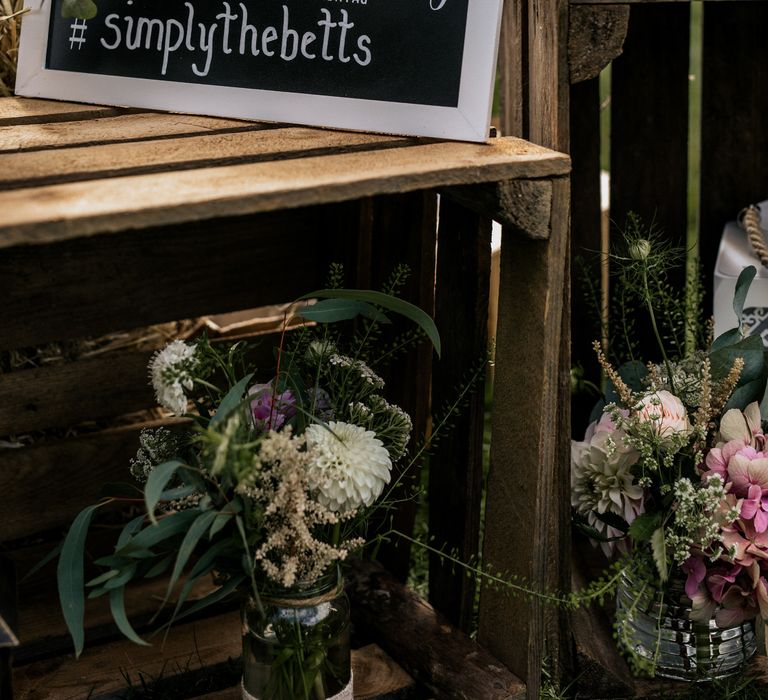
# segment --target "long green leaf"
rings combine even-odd
[[[244,394],[253,377],[253,373],[250,373],[237,382],[224,397],[220,403],[216,413],[210,422],[210,427],[218,424],[240,405]]]
[[[140,552],[185,531],[200,512],[196,510],[185,510],[173,513],[163,518],[156,523],[145,528],[129,540],[125,545],[115,552],[115,557],[131,557],[135,551]]]
[[[365,316],[381,323],[390,323],[389,319],[372,305],[361,301],[349,299],[326,299],[310,306],[304,307],[296,314],[306,319],[320,323],[332,323],[344,320],[350,320],[360,315]]]
[[[740,329],[743,310],[749,289],[756,275],[757,271],[754,266],[748,266],[741,271],[736,284],[733,302],[733,308],[737,318],[737,325]]]
[[[144,520],[144,514],[138,516],[126,524],[119,537],[115,548],[116,550],[122,548],[136,532],[140,530]]]
[[[144,488],[145,501],[147,512],[153,524],[157,523],[154,513],[156,507],[168,483],[180,467],[183,466],[183,462],[176,460],[172,460],[163,463],[155,467],[150,473]]]
[[[125,610],[124,599],[124,588],[118,588],[111,591],[109,599],[111,614],[118,628],[123,635],[131,641],[137,644],[145,646],[151,646],[149,643],[140,638],[134,630],[127,618]]]
[[[230,518],[242,511],[242,505],[239,499],[235,498],[224,506],[221,510],[216,513],[216,517],[210,528],[209,539],[213,539],[216,534],[226,525]]]
[[[169,626],[174,621],[178,621],[196,613],[224,599],[228,596],[246,579],[246,575],[239,575],[226,582],[223,586],[196,602],[164,626]]]
[[[312,298],[349,299],[367,302],[399,314],[415,322],[426,334],[432,343],[438,356],[441,356],[441,343],[439,333],[432,318],[417,306],[391,295],[376,291],[368,290],[333,289],[324,289],[311,292],[301,297],[300,301]]]
[[[83,509],[74,520],[64,540],[57,568],[57,576],[59,595],[63,615],[74,644],[76,657],[80,657],[84,644],[84,552],[86,537],[94,511],[103,504],[94,504]]]
[[[201,513],[189,528],[179,548],[173,571],[169,581],[165,600],[167,601],[178,579],[195,547],[203,536],[208,530],[218,513],[215,509]]]

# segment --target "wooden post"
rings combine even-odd
[[[505,228],[502,242],[499,323],[494,388],[493,429],[483,552],[485,566],[523,576],[538,591],[562,590],[570,586],[568,480],[570,424],[569,395],[570,340],[570,183],[565,178],[554,181],[549,240],[535,241],[518,238]],[[508,90],[501,132],[523,136],[538,144],[566,151],[569,147],[569,81],[567,60],[568,8],[567,0],[512,0],[505,5],[506,21],[502,38],[502,85]],[[479,640],[515,672],[526,680],[528,699],[538,699],[543,661],[546,656],[555,681],[567,675],[570,664],[570,640],[564,611],[545,607],[535,598],[531,603],[486,586],[481,597]],[[526,95],[511,91],[525,85]],[[511,106],[516,99],[521,102],[521,109]]]
[[[492,425],[491,466],[487,494],[483,562],[494,570],[523,577],[532,589],[543,592],[562,589],[567,572],[567,528],[568,502],[562,493],[567,486],[567,461],[562,458],[562,442],[570,437],[569,425],[559,424],[562,387],[561,341],[569,339],[562,327],[567,264],[569,184],[566,178],[554,182],[551,236],[547,242],[508,237],[502,242],[499,321]],[[562,636],[562,611],[544,608],[538,600],[511,597],[507,591],[485,587],[481,597],[479,640],[516,673],[527,680],[528,698],[538,698],[541,668],[545,654],[554,666],[554,674],[560,674],[561,647],[568,643]]]

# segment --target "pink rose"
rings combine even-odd
[[[692,431],[692,427],[688,419],[686,410],[681,400],[666,390],[662,390],[648,394],[641,399],[641,406],[637,413],[638,418],[643,422],[649,423],[653,427],[653,431],[663,438],[668,438],[677,435],[687,435]]]

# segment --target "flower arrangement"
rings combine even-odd
[[[262,671],[244,674],[244,697],[319,700],[335,695],[349,683],[348,629],[331,618],[342,592],[339,563],[366,543],[370,515],[393,500],[392,466],[405,455],[412,427],[410,416],[383,396],[384,382],[370,365],[392,354],[379,341],[380,326],[389,322],[388,311],[403,315],[419,325],[398,347],[428,336],[439,353],[439,338],[431,318],[416,307],[384,292],[330,289],[307,295],[323,300],[298,308],[296,314],[313,323],[282,337],[275,370],[260,383],[249,364],[250,344],[211,344],[204,335],[191,344],[176,340],[153,356],[148,370],[159,403],[173,414],[188,419],[181,430],[162,428],[142,431],[138,452],[130,467],[140,499],[111,497],[84,509],[73,522],[59,555],[58,580],[62,607],[78,656],[83,648],[84,587],[91,597],[108,596],[116,626],[133,642],[145,643],[128,622],[124,605],[125,586],[135,580],[169,574],[164,606],[174,597],[165,626],[234,594],[240,596],[248,610],[248,624],[260,628],[266,650],[260,656]],[[87,531],[95,510],[120,500],[143,501],[146,510],[125,525],[111,555],[95,560],[101,572],[84,584],[84,553]],[[213,577],[217,587],[205,597],[184,607],[196,582]],[[346,662],[337,653],[342,635],[347,634]],[[304,609],[307,596],[314,601],[311,614]],[[355,332],[348,334],[349,322],[355,319]],[[394,289],[405,271],[397,271]]]
[[[608,386],[582,441],[571,442],[571,497],[575,523],[609,558],[619,558],[623,570],[641,570],[662,592],[678,579],[690,602],[689,620],[707,629],[719,629],[740,624],[759,615],[768,620],[768,451],[759,402],[763,400],[768,372],[761,337],[745,336],[740,329],[743,304],[756,269],[747,267],[738,280],[734,303],[737,327],[714,340],[699,340],[706,325],[682,311],[675,313],[666,275],[680,256],[652,236],[646,237],[636,222],[628,231],[625,252],[611,257],[619,269],[617,288],[623,304],[645,312],[660,355],[644,364],[637,355],[633,337],[617,337],[617,344],[630,354],[627,362],[611,361],[600,342],[594,346]],[[626,633],[626,620],[619,619],[619,641],[629,652],[638,647]],[[652,673],[659,654],[659,638],[645,665]],[[629,334],[636,321],[620,317],[616,326]],[[634,606],[642,596],[628,596]],[[667,608],[658,608],[659,621]]]

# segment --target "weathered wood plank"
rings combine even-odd
[[[95,182],[65,184],[16,190],[0,194],[0,204],[5,214],[0,226],[0,247],[34,243],[45,243],[94,234],[112,233],[134,227],[147,227],[348,200],[379,194],[386,194],[453,185],[522,178],[534,178],[565,174],[570,169],[568,157],[514,138],[498,138],[487,144],[474,144],[441,142],[381,151],[374,160],[366,152],[266,163],[244,164],[182,172],[121,177]]]
[[[174,627],[163,646],[161,637],[154,640],[153,646],[144,647],[125,641],[87,648],[78,662],[71,655],[38,661],[16,668],[15,673],[18,700],[82,700],[86,698],[114,698],[118,692],[127,690],[126,676],[140,688],[140,674],[148,680],[175,674],[186,676],[187,686],[193,695],[195,683],[199,683],[217,667],[225,669],[230,659],[237,659],[241,654],[241,642],[239,613],[233,612],[210,619]],[[239,674],[233,666],[229,674],[234,679]]]
[[[22,246],[0,252],[0,291],[5,302],[0,309],[0,348],[28,347],[46,342],[91,336],[175,320],[289,301],[321,284],[336,249],[337,237],[320,234],[330,230],[324,226],[334,207],[277,212],[258,217],[235,217],[225,220],[122,233],[111,237],[73,240],[50,246]]]
[[[487,330],[491,256],[491,222],[446,199],[441,200],[436,284],[435,321],[447,343],[442,357],[433,361],[432,404],[438,412],[457,399],[460,378],[484,360],[488,345]],[[485,401],[484,383],[480,382],[461,414],[453,419],[450,430],[442,435],[430,461],[429,503],[437,505],[429,510],[429,532],[436,546],[457,552],[462,561],[474,561],[479,551],[480,512],[482,496],[482,472]],[[430,557],[429,577],[430,602],[456,626],[468,633],[473,620],[475,591],[474,579],[458,574],[434,555]]]
[[[273,128],[265,124],[191,115],[160,113],[119,114],[112,117],[101,117],[97,111],[96,117],[80,121],[72,121],[0,126],[0,154],[39,149],[60,149],[68,146],[112,143],[163,138],[176,135],[249,131]]]
[[[617,226],[623,227],[629,211],[639,215],[647,226],[653,224],[663,230],[666,238],[675,244],[685,246],[687,226],[687,161],[690,7],[684,3],[671,5],[639,4],[632,6],[629,27],[623,53],[614,61],[612,69],[611,120],[611,189],[610,216]],[[682,283],[685,275],[682,271],[674,281]]]
[[[129,426],[53,443],[18,449],[5,449],[0,452],[0,493],[4,493],[2,520],[0,524],[0,543],[68,524],[83,507],[98,500],[103,484],[129,480],[129,458],[136,454],[140,426]]]
[[[16,97],[0,98],[0,126],[17,125],[63,121],[70,121],[117,116],[122,115],[134,110],[105,106]]]
[[[528,131],[529,96],[527,83],[528,75],[528,59],[525,30],[527,24],[528,10],[527,2],[504,2],[498,60],[500,115],[501,133],[523,138]]]
[[[568,41],[570,83],[576,83],[596,77],[608,63],[621,53],[627,30],[630,11],[628,5],[576,5],[571,8]]]
[[[528,4],[528,69],[529,109],[527,138],[534,143],[553,148],[567,151],[569,146],[568,133],[569,110],[568,99],[569,78],[567,42],[568,36],[568,0],[527,0]]]
[[[702,268],[707,277],[713,275],[720,239],[725,223],[735,219],[742,207],[764,200],[768,189],[768,129],[766,117],[768,110],[768,44],[765,40],[764,28],[768,22],[768,2],[708,3],[704,10],[701,183],[700,206],[700,252]],[[707,307],[711,310],[711,285],[708,291]]]
[[[110,353],[71,361],[63,361],[36,368],[0,374],[0,394],[3,398],[0,408],[0,435],[19,435],[27,432],[51,428],[73,427],[82,422],[120,416],[154,407],[156,403],[147,375],[147,366],[154,351],[136,350]],[[273,363],[273,350],[279,343],[279,333],[238,334],[237,340],[248,340],[254,344],[248,360],[261,370],[269,372]]]
[[[567,568],[567,555],[560,550],[562,541],[568,530],[561,530],[561,514],[567,512],[567,502],[562,502],[562,486],[567,483],[567,460],[563,460],[556,436],[568,429],[557,422],[563,417],[558,410],[560,388],[562,323],[568,249],[568,181],[556,181],[551,240],[545,242],[506,237],[502,240],[500,298],[492,425],[491,467],[488,479],[483,560],[486,566],[523,577],[539,593],[560,589]],[[545,612],[539,599],[511,598],[505,591],[485,586],[481,596],[479,640],[518,675],[527,675],[528,697],[537,697],[545,645],[556,676],[567,663],[567,639],[562,638],[560,610]]]
[[[448,699],[475,698],[486,700],[522,700],[525,696],[525,685],[485,649],[474,642],[464,633],[451,626],[446,618],[375,564],[357,561],[353,563],[352,582],[349,591],[353,604],[353,618],[358,625],[371,632],[376,642],[419,682],[427,686],[435,697]]]
[[[312,156],[318,156],[367,149],[373,158],[378,148],[412,145],[415,141],[402,138],[300,128],[277,128],[268,130],[205,133],[181,138],[164,138],[152,142],[150,148],[145,141],[133,141],[100,145],[88,145],[56,150],[55,159],[47,149],[3,154],[3,168],[0,172],[0,185],[6,188],[26,187],[118,176],[142,174]]]
[[[484,185],[450,187],[441,192],[467,208],[514,230],[519,234],[539,239],[549,238],[549,227],[552,199],[552,186],[550,180],[512,180]]]

